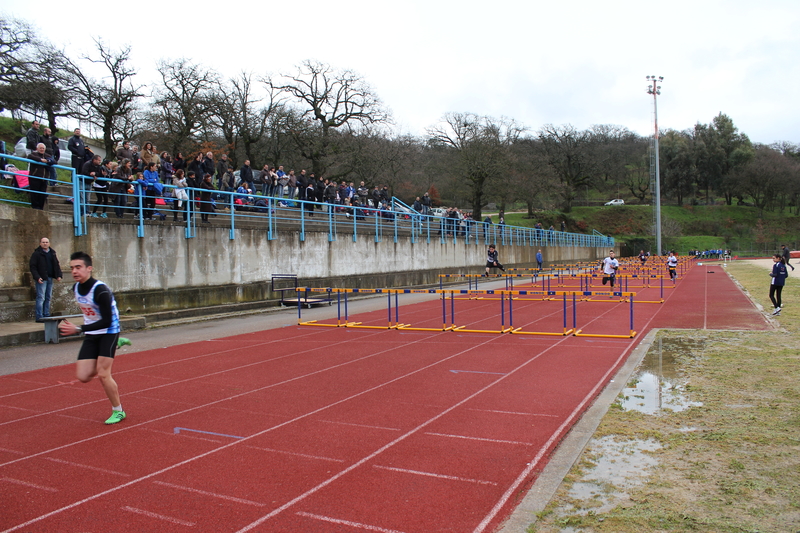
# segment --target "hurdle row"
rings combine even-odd
[[[549,291],[527,290],[476,290],[434,289],[369,289],[296,287],[298,300],[304,295],[307,300],[310,293],[327,293],[330,299],[336,293],[337,309],[337,323],[320,323],[316,320],[302,321],[302,306],[298,304],[298,326],[306,326],[392,330],[480,333],[557,336],[573,336],[616,338],[633,338],[636,334],[634,327],[634,306],[635,292],[613,291]],[[577,301],[610,301],[614,303],[629,302],[629,331],[624,334],[606,334],[584,333],[577,326]],[[513,323],[513,301],[518,300],[543,300],[545,295],[547,300],[554,300],[557,295],[561,297],[563,304],[562,318],[563,326],[561,331],[524,331],[522,327],[515,327]],[[455,294],[473,296],[496,297],[500,304],[500,329],[473,329],[457,325],[455,319]],[[399,315],[399,294],[438,294],[442,303],[442,328],[420,327],[401,322]],[[348,294],[387,294],[387,325],[371,325],[350,321],[348,310]],[[568,298],[572,299],[572,326],[568,326]],[[611,300],[601,300],[587,299],[586,296],[603,296]],[[450,312],[448,319],[447,307],[448,296]],[[394,295],[394,307],[392,301]]]
[[[493,276],[489,274],[488,278],[503,279],[505,283],[505,290],[514,290],[514,278],[529,278],[532,285],[541,284],[541,291],[551,291],[560,288],[575,288],[581,291],[593,291],[592,283],[595,279],[602,278],[603,274],[544,274],[540,275],[520,274],[499,274]],[[638,303],[656,303],[660,304],[664,302],[664,289],[674,288],[676,284],[676,279],[672,279],[671,285],[665,285],[664,281],[666,277],[662,275],[617,275],[616,279],[620,285],[620,291],[629,292],[633,289],[643,289],[658,288],[660,293],[659,300],[639,300]],[[440,274],[439,290],[445,290],[443,281],[449,278],[463,278],[467,280],[469,290],[478,290],[478,283],[481,278],[486,278],[487,274]],[[578,285],[567,284],[568,280],[578,280]],[[464,298],[457,299],[481,299],[481,297],[474,297]],[[634,284],[636,280],[641,280],[641,284]],[[552,298],[541,298],[546,301]],[[582,301],[588,298],[581,298]]]

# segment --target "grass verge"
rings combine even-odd
[[[653,415],[622,408],[622,396],[608,411],[594,437],[549,504],[528,531],[538,533],[570,531],[629,533],[673,531],[756,532],[779,532],[800,531],[800,340],[797,335],[800,324],[800,309],[796,297],[800,284],[798,278],[791,275],[784,290],[784,309],[775,330],[766,332],[689,330],[659,332],[663,340],[686,346],[675,358],[676,370],[682,375],[689,400],[703,404],[677,412],[665,409]],[[616,486],[608,482],[590,497],[576,498],[576,489],[589,478],[599,460],[597,442],[610,438],[623,444],[655,440],[661,448],[643,453],[656,460],[656,465],[645,472],[638,486]],[[733,263],[727,269],[756,302],[771,310],[768,298],[769,277],[765,268],[745,263]]]

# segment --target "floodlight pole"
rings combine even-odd
[[[657,252],[660,256],[662,252],[661,213],[660,184],[660,170],[659,166],[660,162],[659,153],[659,132],[657,116],[657,96],[661,94],[661,85],[657,85],[663,81],[663,76],[648,75],[646,79],[653,84],[648,86],[647,93],[653,95],[654,103],[654,121],[655,125],[654,134],[655,166],[655,203],[654,207],[656,211],[656,240]]]

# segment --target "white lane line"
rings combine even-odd
[[[468,410],[473,411],[494,413],[527,416],[548,417],[559,418],[559,415],[548,414],[540,413],[536,413],[520,412],[497,410],[482,409],[472,408],[468,408]]]
[[[383,528],[376,526],[345,520],[304,512],[296,512],[297,515],[318,520],[336,524],[344,525],[368,531],[373,531],[381,533],[403,533],[401,531]]]
[[[154,481],[154,484],[203,495],[239,503],[260,507],[266,506],[266,504],[245,499],[201,490],[190,487],[182,486],[161,481]]]
[[[175,380],[167,383],[133,391],[126,391],[126,396],[159,389],[197,380],[202,384],[201,380],[209,377],[236,371],[259,365],[293,357],[299,355],[311,353],[318,350],[317,348],[311,348],[307,350],[298,351],[275,357],[270,359],[258,361],[239,366],[181,380]],[[41,416],[47,415],[99,403],[106,402],[104,398],[62,408],[63,409],[52,410],[21,418],[4,422],[0,422],[1,426],[27,420]],[[356,362],[391,351],[394,347],[381,352],[343,363],[318,371],[317,373]],[[260,391],[270,387],[289,382],[284,380],[284,382],[245,392],[241,394],[229,397],[231,399],[251,393]],[[199,405],[175,414],[180,414],[189,411],[218,403],[224,399],[203,405]],[[340,344],[348,344],[353,342],[349,339],[325,346],[326,350],[331,348]],[[233,349],[216,352],[211,355],[217,355],[232,351],[236,351],[238,349]],[[116,431],[122,431],[135,427],[135,425],[129,425],[125,428],[122,428]],[[306,377],[314,373],[301,376]],[[117,375],[124,372],[116,372]],[[257,344],[254,347],[262,346]],[[262,343],[265,345],[271,343]]]
[[[103,491],[49,512],[7,529],[1,533],[8,533],[25,528],[32,524],[77,507],[83,504],[133,485],[222,451],[239,444],[276,430],[300,420],[304,420],[332,407],[342,404],[429,369],[469,351],[471,348],[454,354],[387,381],[293,418],[249,436],[200,454]],[[305,493],[247,527],[249,529],[272,516],[281,512],[295,503],[307,497],[340,477],[396,443],[404,440],[405,436],[397,439],[379,450]],[[234,398],[295,381],[305,377],[318,374],[391,351],[391,348],[381,352],[312,372],[304,376],[300,376],[231,397],[211,402],[208,406]],[[50,450],[30,455],[20,460],[26,459],[100,437],[95,436]],[[476,393],[433,419],[437,419],[473,397]],[[129,426],[128,429],[182,413],[175,413],[137,425]],[[19,461],[15,460],[0,464],[2,466]],[[103,435],[110,435],[123,430],[117,430]],[[423,340],[405,344],[404,347]],[[475,347],[480,348],[485,342]],[[406,435],[416,432],[416,429]],[[536,355],[532,360],[540,357]]]
[[[314,371],[278,382],[204,404],[197,405],[183,410],[174,412],[160,417],[154,418],[138,424],[133,424],[120,428],[47,450],[28,455],[22,458],[0,463],[0,467],[4,466],[80,444],[93,440],[136,428],[158,421],[167,419],[193,411],[216,405],[225,402],[252,394],[297,381],[329,371],[385,354],[394,350],[394,348],[390,348],[385,350]],[[236,370],[263,363],[258,362],[231,369],[213,373],[218,374]],[[274,427],[280,427],[295,420],[303,418],[308,415],[302,415],[301,417],[289,420],[286,422]],[[186,380],[176,381],[173,384],[191,381],[198,378],[191,378]],[[273,360],[285,358],[302,352],[295,352],[297,353],[278,357]],[[35,415],[27,418],[18,419],[14,422],[30,419],[41,415]],[[81,405],[61,409],[63,410],[72,409]],[[89,403],[96,403],[107,400],[97,400]],[[169,385],[161,385],[153,388],[161,388]],[[126,394],[134,394],[141,391],[134,391]],[[420,342],[425,339],[411,342],[413,343]],[[438,365],[438,361],[429,366]],[[48,414],[58,412],[51,410]],[[271,428],[265,431],[269,431],[275,428]],[[313,412],[320,411],[326,407]],[[335,345],[329,345],[328,348]],[[401,379],[405,376],[401,377],[396,379]],[[0,423],[1,426],[6,423]],[[459,354],[454,354],[452,357]],[[336,405],[338,402],[331,405]]]
[[[130,477],[130,474],[123,473],[92,466],[82,464],[55,458],[49,457],[44,457],[44,459],[54,462],[68,465],[90,470],[95,471],[102,473],[121,476],[126,477]]]
[[[114,371],[118,375],[134,372],[138,372],[145,369],[161,367],[162,366],[175,364],[202,358],[216,356],[241,349],[241,347],[235,347],[224,350],[217,351],[206,354],[193,356],[182,359],[169,361],[141,367],[124,370]],[[59,382],[55,385],[50,384],[34,389],[30,389],[16,392],[0,396],[2,398],[39,391],[51,388],[61,387],[65,385],[71,385],[80,383],[76,380],[66,382]],[[280,342],[284,342],[284,339],[276,339],[278,340],[269,341],[252,345],[253,348],[256,348]],[[305,337],[322,334],[323,332],[312,331],[307,335],[297,336],[293,336],[293,341],[299,337]],[[34,384],[40,382],[30,382]]]
[[[191,527],[195,526],[195,523],[186,521],[176,518],[151,512],[140,509],[127,506],[123,506],[122,509],[128,511],[132,513],[143,515],[152,518],[168,522],[173,524],[186,526]]]
[[[25,452],[4,448],[0,447],[0,452],[5,452],[18,455],[25,455]]]
[[[377,429],[391,431],[402,431],[398,428],[392,428],[377,426],[360,424],[343,422],[338,421],[326,420],[320,420],[320,422],[342,425],[358,427],[366,428],[371,429]]]
[[[454,476],[414,470],[406,469],[377,465],[373,465],[375,468],[392,471],[411,474],[444,479],[466,482],[480,484],[497,486],[496,482]]]
[[[0,481],[4,481],[10,483],[29,487],[34,488],[48,492],[58,492],[59,490],[55,488],[39,485],[16,479],[7,477],[1,477]]]
[[[567,339],[565,337],[519,365],[506,375],[502,376],[425,421],[417,426],[341,471],[296,497],[264,516],[237,531],[237,533],[241,533],[252,530],[271,518],[281,513],[287,509],[311,496],[396,445],[464,405],[491,388],[507,379],[513,374],[562,344]],[[403,376],[398,377],[374,388],[380,388],[432,367],[439,365],[473,350],[479,351],[484,345],[488,344],[490,340],[473,345],[439,361],[418,369]]]
[[[344,460],[331,458],[322,456],[318,456],[287,451],[255,446],[247,445],[246,447],[253,449],[270,452],[301,457],[311,459],[318,460],[341,463],[345,462]]]
[[[480,441],[504,444],[508,444],[528,446],[533,446],[533,443],[505,440],[493,439],[476,437],[461,435],[448,434],[444,434],[432,432],[426,432],[425,435],[437,436],[451,438],[470,440]]]

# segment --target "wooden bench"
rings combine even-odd
[[[82,313],[74,315],[69,315],[45,317],[38,320],[44,324],[45,338],[45,343],[50,343],[59,344],[59,333],[58,326],[60,322],[65,319],[83,317]]]

